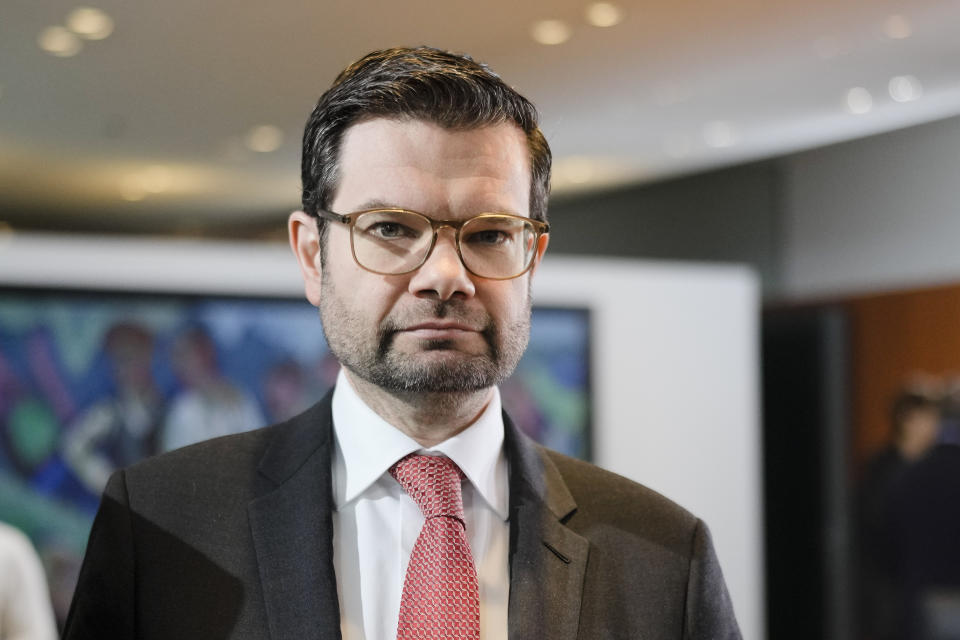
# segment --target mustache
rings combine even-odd
[[[429,301],[415,308],[405,310],[384,320],[381,324],[381,331],[394,333],[410,326],[434,320],[443,320],[454,321],[472,327],[483,328],[493,324],[492,319],[488,313],[472,311],[467,308],[463,301],[458,300]]]

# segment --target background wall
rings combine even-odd
[[[948,281],[960,277],[960,118],[954,118],[792,156],[783,159],[783,232],[781,249],[782,295],[803,296],[910,286]]]
[[[744,637],[764,638],[761,480],[758,379],[758,289],[755,275],[743,267],[601,259],[565,259],[548,256],[534,280],[534,299],[541,304],[585,304],[591,309],[593,338],[594,459],[598,464],[655,489],[683,505],[709,524]]]
[[[759,274],[765,299],[792,299],[947,282],[960,278],[960,118],[952,118],[889,133],[746,165],[572,199],[557,199],[549,211],[556,230],[550,241],[553,253],[606,255],[747,263]]]
[[[724,169],[703,174],[675,178],[669,181],[586,195],[573,199],[553,199],[549,212],[552,227],[550,251],[555,254],[618,256],[676,260],[747,263],[758,273],[765,293],[775,294],[779,281],[778,233],[779,219],[777,165],[769,161]]]

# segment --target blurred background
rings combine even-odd
[[[855,0],[592,3],[585,1],[459,3],[164,1],[150,3],[5,0],[0,13],[0,274],[0,347],[0,407],[5,473],[28,479],[39,492],[69,489],[91,504],[108,465],[91,461],[98,401],[121,392],[113,377],[139,385],[135,437],[113,446],[112,460],[128,460],[159,448],[150,407],[214,376],[230,349],[190,330],[211,325],[204,302],[191,298],[78,298],[76,291],[57,293],[86,259],[83,251],[64,244],[65,263],[50,259],[43,282],[18,279],[17,265],[1,258],[23,239],[101,243],[130,238],[154,245],[180,240],[272,250],[285,239],[285,216],[299,205],[299,138],[309,110],[340,69],[371,49],[420,43],[472,54],[537,103],[555,158],[550,214],[552,256],[621,258],[669,265],[746,266],[757,282],[756,366],[762,494],[762,615],[756,638],[960,638],[960,214],[960,3],[956,0]],[[292,407],[327,374],[319,344],[308,381],[281,360],[262,359],[256,393],[213,385],[253,422],[273,411],[266,385]],[[589,457],[589,377],[569,356],[543,412],[584,419],[572,453]],[[25,403],[23,366],[51,381],[69,358],[86,362],[81,393],[50,385],[35,392],[45,403]],[[38,338],[37,326],[81,333],[65,304],[81,307],[87,354],[57,355]],[[546,335],[583,351],[590,318],[573,310],[569,318],[548,320]],[[61,601],[71,592],[68,553],[48,548],[42,559]],[[578,383],[574,404],[557,411],[557,388]],[[88,504],[67,527],[82,540],[88,526]],[[0,508],[11,506],[14,494],[1,485]],[[44,466],[55,449],[60,471]]]

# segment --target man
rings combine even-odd
[[[907,623],[905,607],[906,592],[897,567],[897,539],[903,537],[891,527],[898,496],[902,493],[904,480],[911,468],[925,458],[936,443],[941,421],[941,394],[936,385],[917,382],[901,390],[892,404],[890,416],[892,431],[890,443],[868,461],[859,487],[857,521],[857,548],[860,555],[858,565],[858,601],[860,625],[870,638],[889,639],[902,637]],[[920,500],[919,504],[926,505],[928,500]]]
[[[695,517],[641,486],[576,460],[547,451],[525,439],[501,411],[496,385],[512,371],[528,343],[530,282],[547,246],[546,204],[551,156],[532,105],[485,67],[461,56],[421,47],[374,52],[347,68],[314,108],[303,139],[303,210],[289,217],[290,240],[311,302],[319,307],[326,340],[343,367],[333,394],[302,415],[270,428],[202,443],[134,466],[110,480],[93,532],[65,637],[210,638],[644,638],[739,638],[739,633],[706,527]]]

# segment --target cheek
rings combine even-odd
[[[484,292],[483,301],[487,311],[494,319],[503,322],[512,322],[518,319],[526,317],[528,313],[529,299],[528,281],[524,278],[491,283],[497,285]]]
[[[341,297],[361,296],[364,292],[365,288],[362,282],[365,277],[374,275],[361,268],[354,259],[351,245],[349,232],[341,226],[330,228],[326,248],[326,261],[324,273],[324,282],[331,281],[338,290]]]
[[[352,309],[356,318],[363,318],[366,322],[381,323],[396,310],[400,299],[406,290],[406,281],[399,277],[383,276],[366,271],[351,261],[348,265],[342,265],[335,277],[338,294],[342,304]]]
[[[349,230],[345,227],[341,225],[333,223],[327,223],[326,251],[327,261],[346,266],[354,261],[352,256],[351,237]]]

